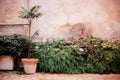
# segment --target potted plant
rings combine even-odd
[[[0,70],[13,70],[14,66],[14,61],[15,63],[14,59],[16,59],[24,54],[25,51],[26,53],[27,49],[27,39],[25,38],[26,37],[18,34],[14,34],[12,35],[0,35]]]
[[[36,5],[31,8],[32,9],[27,10],[22,7],[21,16],[19,17],[27,19],[29,23],[28,27],[29,29],[29,36],[28,45],[29,43],[28,48],[28,58],[22,58],[22,60],[21,60],[23,64],[25,72],[25,73],[30,74],[37,72],[36,71],[36,67],[39,60],[40,59],[32,58],[31,57],[31,51],[30,53],[31,49],[32,38],[31,33],[31,26],[32,20],[41,16],[41,13],[37,10],[39,10],[40,6],[36,6]]]

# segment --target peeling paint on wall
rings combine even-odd
[[[69,37],[71,37],[78,38],[78,39],[90,36],[92,36],[93,29],[92,28],[92,24],[88,23],[80,23],[72,24],[74,25],[67,23],[69,24],[62,25],[59,29],[61,32],[61,34],[68,34],[66,37],[69,35]]]

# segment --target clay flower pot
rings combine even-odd
[[[23,63],[24,70],[26,74],[32,74],[36,72],[37,62],[38,64],[39,59],[31,58],[23,58],[22,61],[22,65]]]
[[[0,70],[13,70],[14,66],[14,58],[10,55],[3,55],[1,56],[0,57]]]

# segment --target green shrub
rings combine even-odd
[[[27,38],[24,36],[18,34],[14,34],[12,35],[1,35],[0,38],[0,55],[12,55],[14,57],[19,57],[17,56],[25,55],[26,52],[27,54],[27,44],[28,46],[27,42]]]
[[[37,43],[37,45],[34,45],[33,52],[33,56],[39,58],[40,60],[38,68],[38,70],[43,72],[60,73],[95,73],[120,73],[120,68],[119,70],[120,64],[120,46],[114,43],[107,41],[99,39],[100,38],[89,37],[89,38],[77,40],[72,40],[75,42],[72,44],[65,44],[67,43],[63,40],[60,40],[52,42],[41,43]],[[108,47],[105,48],[104,45],[107,44],[107,46],[109,42],[109,47]]]
[[[84,49],[87,55],[87,62],[93,65],[94,66],[94,70],[89,71],[88,69],[86,72],[95,73],[111,73],[109,72],[116,73],[120,73],[120,69],[116,67],[120,67],[120,45],[118,44],[116,44],[112,42],[106,41],[108,40],[104,40],[97,38],[93,37],[89,37],[89,38],[78,40],[77,39],[76,43],[78,46],[79,47],[85,48]]]

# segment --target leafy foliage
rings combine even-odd
[[[42,15],[41,14],[39,11],[40,6],[35,5],[35,7],[34,5],[31,9],[30,7],[30,10],[26,10],[26,9],[22,7],[22,11],[20,11],[20,16],[19,17],[27,19],[29,24],[28,27],[29,25],[28,30],[29,34],[29,38],[28,43],[29,43],[28,48],[28,58],[32,57],[31,56],[31,52],[30,54],[31,49],[32,39],[34,36],[38,31],[38,29],[33,35],[32,37],[31,34],[31,28],[32,20],[36,18],[38,18]]]
[[[104,40],[98,39],[100,38],[89,37],[89,38],[77,40],[72,40],[75,42],[72,44],[66,44],[66,41],[62,40],[60,40],[52,42],[41,43],[37,43],[37,45],[34,45],[33,51],[35,51],[33,55],[35,57],[40,59],[38,70],[43,72],[60,73],[95,73],[120,73],[120,68],[119,70],[120,64],[120,46],[117,44]],[[110,47],[104,47],[105,45]],[[109,42],[109,46],[108,44]]]
[[[17,34],[13,34],[15,35],[1,35],[0,38],[0,55],[11,55],[15,57],[20,56],[25,54],[23,53],[27,53],[27,46],[28,46],[27,42],[27,38],[24,36]]]
[[[22,11],[20,11],[21,16],[19,17],[23,18],[27,18],[26,19],[30,18],[34,19],[35,18],[39,18],[37,17],[41,16],[41,12],[40,14],[38,11],[40,7],[41,6],[34,5],[36,6],[33,6],[30,10],[26,10],[26,9],[22,7]]]

